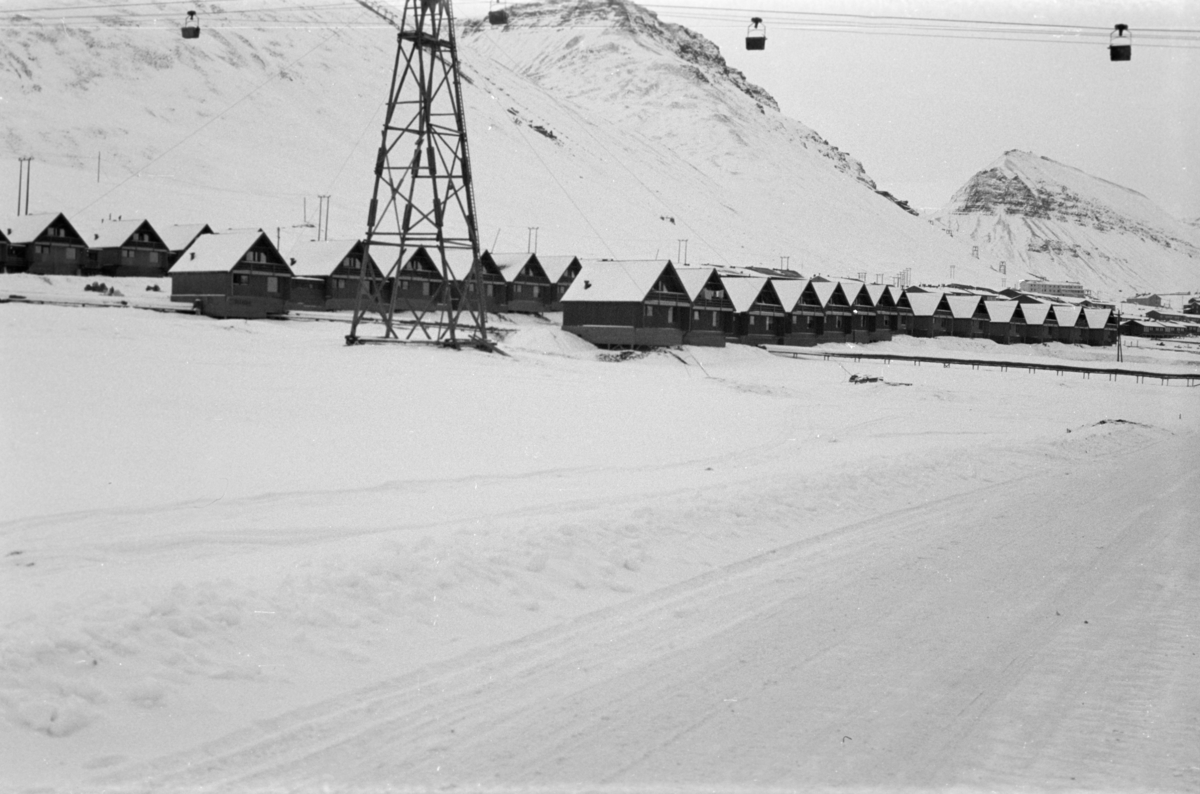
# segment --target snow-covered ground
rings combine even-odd
[[[148,790],[478,785],[527,787],[887,786],[1200,789],[1198,538],[1200,404],[1195,389],[1013,371],[781,359],[747,347],[667,351],[615,361],[540,319],[499,320],[506,356],[418,347],[344,346],[339,322],[227,321],[122,308],[79,308],[0,304],[0,562],[0,767],[9,786],[80,790],[111,786]],[[1052,345],[994,350],[1035,356],[1112,355],[1112,351]],[[1193,366],[1194,354],[1150,351],[1160,365]],[[963,340],[906,340],[894,348],[963,347]],[[883,383],[852,384],[847,373],[882,376]]]

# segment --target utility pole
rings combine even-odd
[[[536,253],[539,227],[527,227],[528,232],[527,237],[527,253]]]
[[[790,256],[784,255],[780,255],[781,270],[790,270],[789,264],[790,262]]]
[[[29,189],[31,170],[32,156],[18,157],[19,163],[19,173],[17,197],[17,216],[25,215],[29,214]],[[24,190],[24,212],[22,212],[22,190]]]
[[[677,259],[681,265],[686,266],[687,264],[687,248],[689,240],[688,238],[679,238],[677,241]]]
[[[319,204],[318,208],[317,231],[317,240],[327,239],[327,224],[328,202],[330,195],[326,194],[318,194]]]
[[[97,159],[97,183],[100,183],[101,179],[101,154],[102,153],[98,152]]]
[[[458,327],[470,330],[474,344],[487,348],[486,311],[475,206],[452,1],[405,0],[399,20],[374,8],[374,3],[358,0],[398,29],[396,54],[379,149],[376,158],[374,187],[368,209],[359,292],[347,344],[371,341],[406,341],[419,334],[431,342],[458,348]],[[400,273],[418,249],[426,254],[438,278],[429,296],[401,295]],[[367,340],[357,335],[367,311],[379,313],[384,325],[383,339]],[[385,283],[376,285],[365,266],[376,248],[394,251],[374,258],[385,268]],[[396,308],[413,313],[404,340],[398,334]]]

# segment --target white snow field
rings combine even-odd
[[[0,777],[8,789],[66,791],[374,791],[415,789],[633,791],[871,788],[1200,790],[1200,402],[1196,388],[1048,373],[782,359],[752,348],[685,348],[615,361],[540,319],[498,321],[508,356],[420,347],[343,345],[344,323],[223,320],[120,308],[76,308],[0,303]],[[1144,366],[1196,367],[1194,354],[1164,350],[1129,351]],[[1049,345],[994,350],[1041,357],[1095,350]],[[848,373],[883,376],[883,383],[850,384]]]

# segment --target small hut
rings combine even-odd
[[[334,311],[353,310],[357,307],[363,263],[363,246],[360,240],[311,240],[297,243],[289,253],[289,266],[294,276],[291,286],[288,306],[292,309],[312,309]],[[377,293],[384,277],[372,257],[368,257],[367,277]]]
[[[873,325],[870,331],[870,341],[874,342],[891,340],[897,317],[895,300],[892,290],[882,284],[868,284],[863,287],[871,302],[874,314]]]
[[[223,318],[256,318],[284,314],[289,296],[292,271],[266,234],[256,231],[201,235],[193,242],[169,271],[172,282],[172,301],[193,303],[205,316]]]
[[[42,275],[80,275],[88,263],[88,247],[82,236],[62,213],[41,213],[20,216],[0,222],[0,228],[6,241],[5,270],[11,272],[26,272]]]
[[[1018,301],[1018,306],[1013,317],[1014,328],[1022,343],[1035,344],[1045,342],[1051,336],[1047,320],[1049,316],[1051,305],[1047,303]]]
[[[1078,326],[1081,310],[1079,306],[1060,304],[1054,304],[1051,311],[1054,321],[1053,340],[1066,344],[1076,344],[1080,342],[1082,334],[1081,330]]]
[[[785,322],[786,314],[772,285],[772,280],[765,277],[727,277],[721,278],[734,308],[734,323],[730,341],[752,345],[780,343],[785,332]]]
[[[1021,341],[1012,321],[1019,302],[1012,300],[996,300],[984,299],[982,302],[988,317],[985,327],[986,336],[996,343],[1005,345]]]
[[[952,332],[953,315],[948,300],[948,296],[939,291],[920,291],[911,289],[904,292],[913,315],[912,335],[918,337],[932,337],[948,335]]]
[[[840,279],[838,283],[850,308],[850,315],[848,319],[847,341],[862,344],[872,341],[872,333],[876,327],[877,318],[874,301],[864,282],[848,279]]]
[[[982,296],[977,295],[947,295],[947,301],[952,315],[951,332],[955,337],[974,338],[986,335],[985,326],[989,319],[987,311],[983,304]]]
[[[554,287],[535,253],[496,253],[484,252],[482,259],[486,269],[491,267],[501,280],[502,296],[489,296],[492,303],[498,307],[503,304],[504,310],[519,313],[541,313],[547,311],[554,298]]]
[[[89,263],[86,272],[115,277],[164,277],[171,263],[169,248],[153,225],[146,219],[107,220],[92,229],[88,240],[89,252]]]
[[[676,272],[691,301],[690,314],[684,335],[683,343],[689,345],[723,347],[726,343],[726,337],[733,329],[734,307],[725,288],[723,280],[716,268],[709,266],[676,268]]]

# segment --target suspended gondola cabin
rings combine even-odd
[[[200,28],[198,18],[195,11],[188,11],[185,21],[181,29],[183,39],[195,39],[200,37]]]
[[[1110,36],[1110,42],[1109,46],[1110,56],[1110,61],[1131,61],[1131,54],[1132,34],[1128,31],[1128,26],[1124,24],[1116,24]]]
[[[504,7],[502,3],[496,2],[492,2],[488,15],[488,22],[492,25],[506,25],[508,22],[508,12]]]
[[[745,44],[747,50],[764,50],[766,41],[765,24],[761,17],[753,17],[750,25],[747,30]]]

